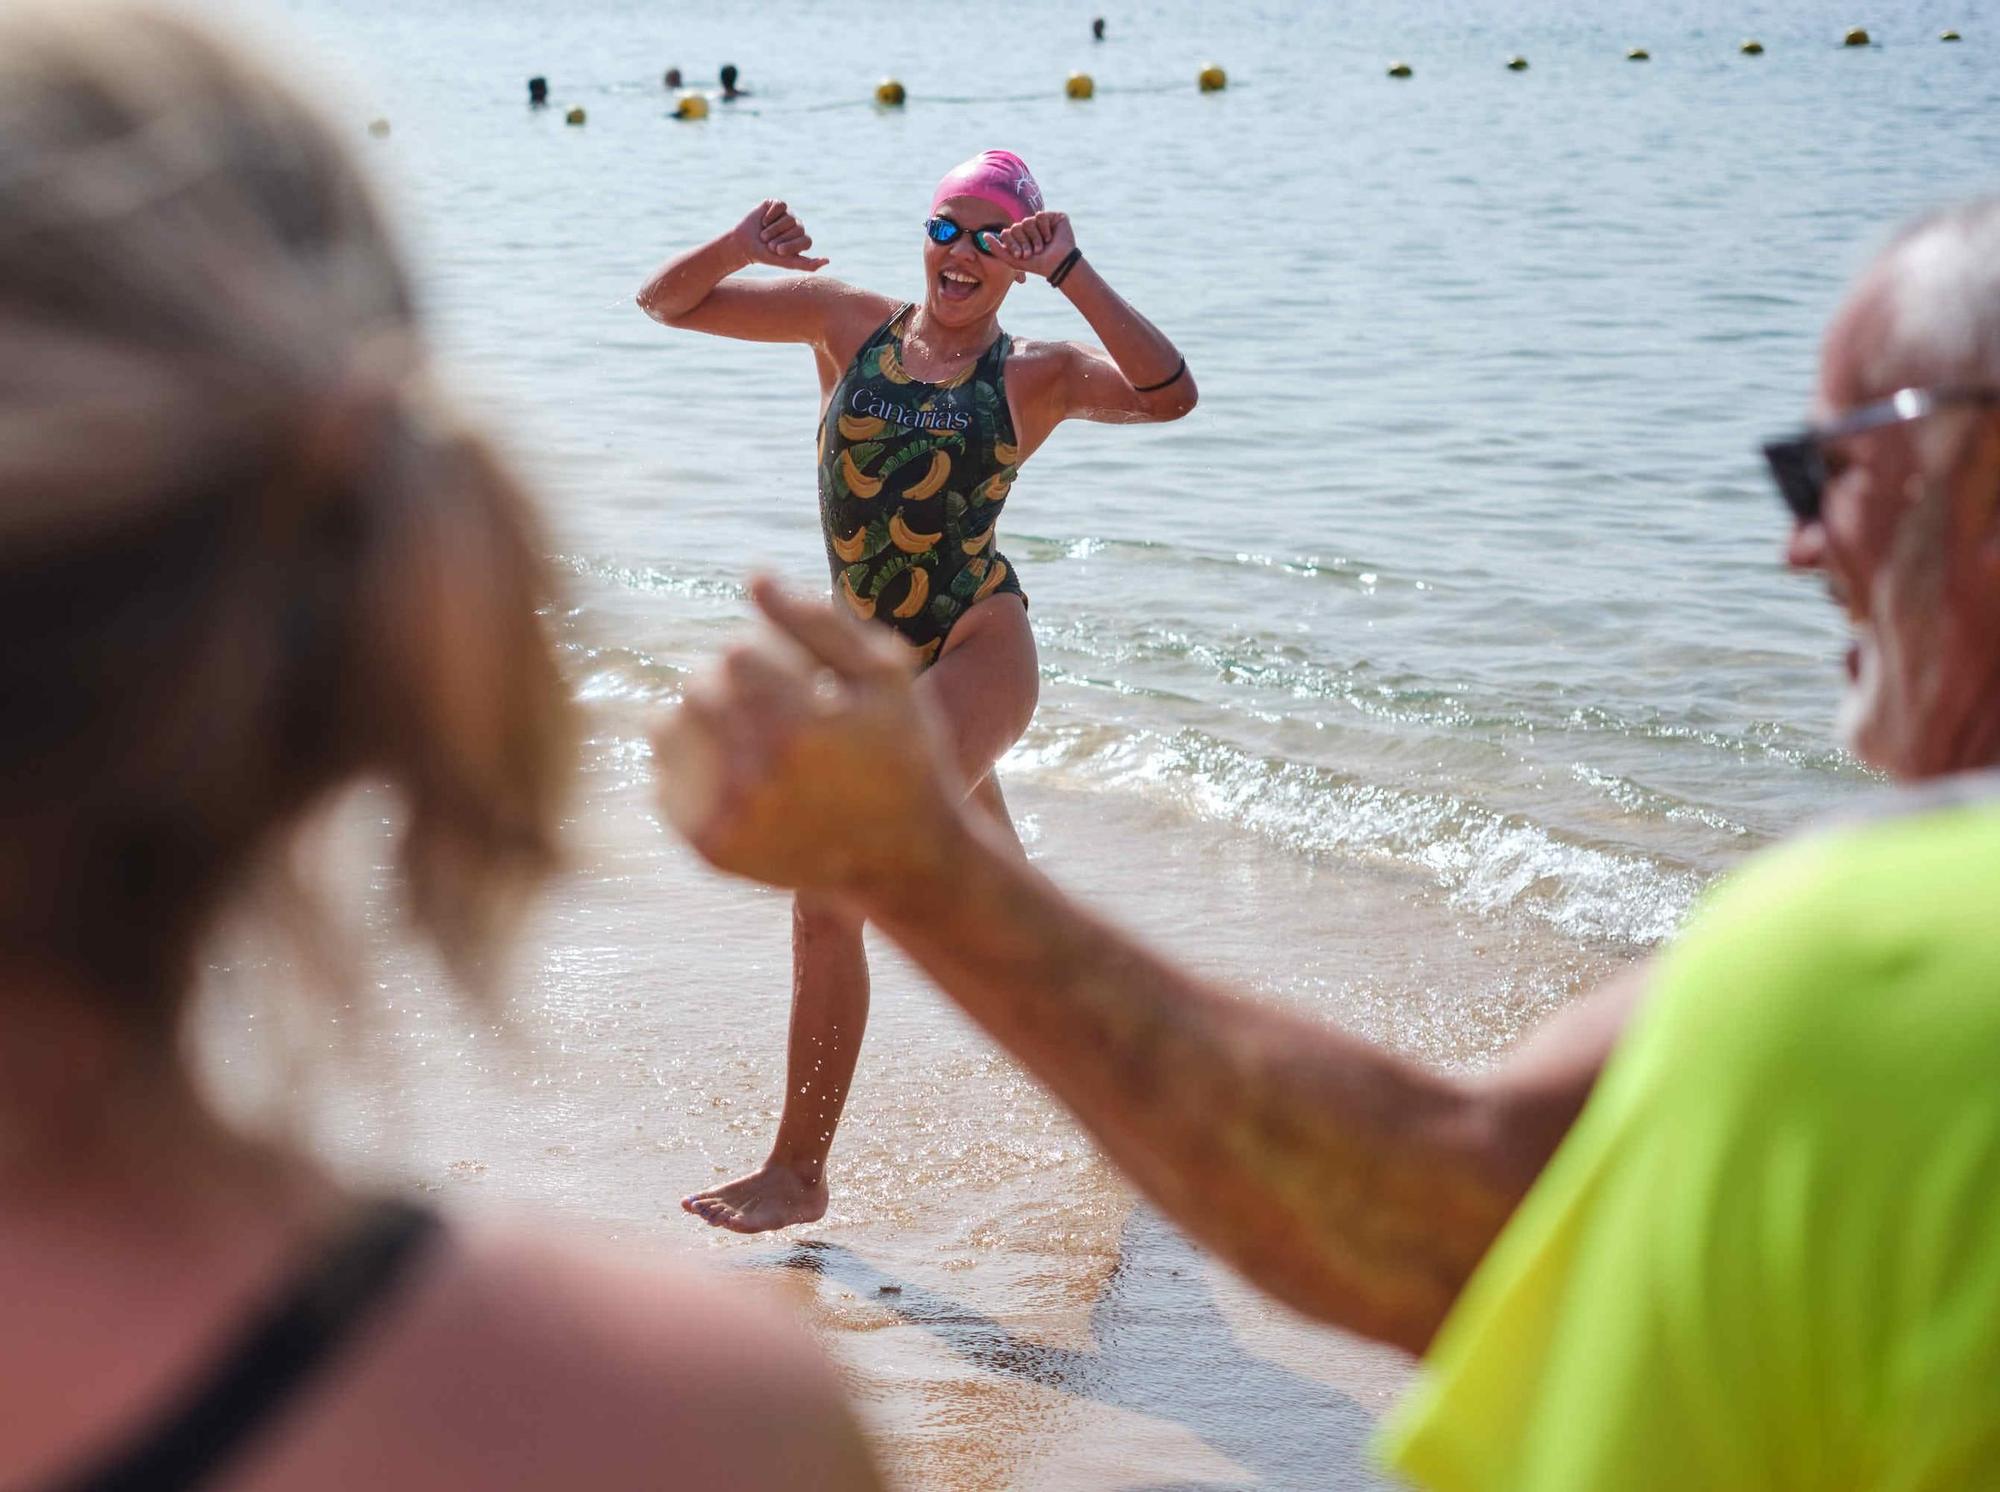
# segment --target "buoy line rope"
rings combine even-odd
[[[1185,92],[1185,81],[1116,84],[1101,88],[1089,73],[1071,73],[1066,89],[1002,94],[950,95],[922,95],[925,106],[970,107],[998,104],[1048,103],[1066,99],[1073,102],[1100,94],[1143,96]],[[761,117],[783,118],[859,108],[896,109],[905,103],[908,93],[898,79],[884,79],[872,96],[831,98],[794,105],[739,107],[726,112]],[[691,121],[712,117],[706,93],[688,89],[665,117]],[[649,85],[628,81],[583,86],[573,91],[587,96],[625,98],[651,89]],[[1228,79],[1222,68],[1209,62],[1197,77],[1197,88],[1205,93],[1240,89],[1243,85]],[[1882,44],[1865,28],[1851,27],[1836,44],[1845,49],[1878,49]],[[1765,44],[1753,38],[1740,42],[1735,49],[1744,56],[1764,56]],[[1415,75],[1410,64],[1397,61],[1388,67],[1388,76],[1405,80]],[[1528,59],[1517,55],[1506,58],[1503,65],[1512,72],[1527,71]],[[1624,54],[1627,61],[1651,61],[1648,48],[1631,47]],[[582,124],[587,116],[579,106],[563,115],[569,124]],[[379,136],[388,135],[388,120],[371,120],[368,131]],[[1961,42],[1962,34],[1953,28],[1938,32],[1938,41]]]

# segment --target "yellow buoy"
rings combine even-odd
[[[1206,92],[1221,91],[1227,87],[1227,75],[1222,67],[1211,62],[1203,65],[1198,74],[1198,85],[1201,91]]]
[[[1391,64],[1386,71],[1390,78],[1409,78],[1413,76],[1413,70],[1409,64],[1399,61]]]
[[[705,119],[709,114],[709,102],[705,96],[697,92],[690,91],[682,93],[678,98],[674,112],[674,118],[691,121]]]
[[[1865,47],[1871,45],[1871,37],[1865,28],[1857,27],[1851,27],[1844,33],[1843,44],[1849,47]]]
[[[1754,39],[1744,40],[1740,45],[1739,50],[1743,55],[1755,56],[1764,54],[1765,49],[1762,43]]]
[[[1636,47],[1628,50],[1626,55],[1629,61],[1641,62],[1650,60],[1650,53],[1647,49]]]
[[[900,82],[892,78],[882,80],[874,92],[874,99],[880,105],[891,107],[902,106],[906,100],[906,90]]]
[[[1517,72],[1527,70],[1529,66],[1527,59],[1518,55],[1510,57],[1505,66],[1510,70]]]
[[[1940,33],[1940,41],[1948,43],[1962,41],[1960,33],[1952,28]]]
[[[390,122],[385,118],[377,118],[368,125],[368,132],[372,137],[381,138],[388,136],[391,131]]]
[[[1075,100],[1087,100],[1094,96],[1094,81],[1089,74],[1078,71],[1069,75],[1065,87],[1066,96]]]

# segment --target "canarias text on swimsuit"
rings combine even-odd
[[[906,427],[923,430],[965,431],[973,421],[969,412],[956,408],[928,409],[914,409],[888,402],[864,387],[855,389],[850,401],[852,411],[874,418],[889,420]]]

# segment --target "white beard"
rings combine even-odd
[[[1863,624],[1855,630],[1856,665],[1855,678],[1849,680],[1838,707],[1835,725],[1836,737],[1853,756],[1872,765],[1881,765],[1870,758],[1868,734],[1885,703],[1882,697],[1884,672],[1873,629]]]

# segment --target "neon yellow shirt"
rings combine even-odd
[[[1697,1489],[1860,1489],[1889,1492],[2000,1488],[2000,796],[1812,836],[1758,858],[1716,891],[1660,965],[1652,993],[1563,1146],[1472,1279],[1379,1447],[1393,1468],[1425,1488],[1549,1492],[1693,1492]]]

